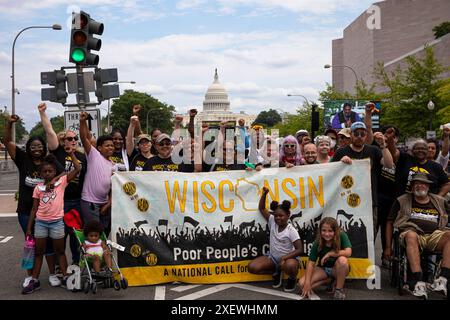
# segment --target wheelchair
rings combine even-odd
[[[401,246],[399,237],[401,232],[397,229],[395,229],[393,235],[393,258],[391,262],[390,275],[390,285],[398,290],[398,294],[402,295],[406,292],[412,291],[408,284],[408,277],[411,272],[407,258],[406,249],[405,247]],[[438,253],[427,251],[421,251],[421,266],[423,277],[423,281],[427,283],[427,286],[433,282],[436,277],[440,274],[440,266],[442,258],[442,255]],[[447,293],[448,289],[450,282],[447,285]]]

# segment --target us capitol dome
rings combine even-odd
[[[250,127],[257,117],[256,115],[249,115],[242,111],[239,113],[233,113],[230,107],[230,103],[226,89],[219,81],[218,73],[216,68],[213,82],[207,89],[203,103],[203,110],[201,111],[197,107],[198,113],[195,119],[197,124],[199,122],[207,123],[211,126],[218,126],[221,121],[227,121],[229,126],[238,126],[238,119],[244,119],[245,123],[245,126]],[[187,125],[189,122],[189,114],[183,114],[183,125]],[[188,107],[191,109],[195,107]]]

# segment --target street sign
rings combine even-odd
[[[98,139],[101,131],[100,130],[101,123],[100,122],[101,117],[99,109],[88,109],[84,110],[88,113],[88,127],[94,139]],[[79,110],[70,110],[64,112],[64,124],[65,130],[69,130],[75,132],[79,136],[80,121],[79,119],[81,111]],[[81,147],[81,141],[78,141],[79,146]]]
[[[435,139],[436,137],[436,132],[434,131],[427,131],[426,134],[426,139]]]

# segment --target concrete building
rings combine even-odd
[[[228,94],[224,86],[219,81],[217,69],[215,69],[214,82],[208,87],[203,104],[203,110],[196,115],[196,123],[200,122],[215,126],[219,124],[222,121],[227,121],[229,126],[236,126],[239,119],[244,119],[245,123],[245,126],[250,127],[257,117],[256,115],[249,115],[242,111],[239,113],[232,113],[230,106],[230,102],[228,98]],[[183,114],[183,125],[186,126],[189,122],[189,114]]]
[[[341,92],[346,91],[354,93],[356,78],[351,68],[336,66],[349,66],[355,71],[359,79],[363,79],[369,85],[375,81],[372,75],[374,66],[381,60],[389,71],[403,65],[407,56],[423,57],[424,46],[428,45],[432,47],[439,62],[445,66],[450,66],[450,34],[435,40],[432,29],[443,22],[450,21],[450,0],[387,0],[375,3],[348,26],[344,29],[343,38],[332,40],[332,65],[337,67],[332,67],[332,83],[335,89]],[[450,77],[450,71],[443,76]]]

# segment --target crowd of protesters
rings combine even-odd
[[[39,229],[41,239],[48,237],[54,241],[40,241],[39,256],[45,255],[50,273],[49,282],[54,287],[65,283],[55,275],[55,250],[59,256],[64,255],[59,244],[69,237],[72,263],[78,264],[80,257],[76,239],[67,227],[61,232],[48,224],[62,222],[61,213],[76,209],[85,223],[93,220],[101,222],[108,236],[111,229],[111,176],[117,171],[146,171],[201,172],[239,170],[258,171],[273,167],[291,167],[316,164],[321,165],[338,161],[351,165],[353,160],[370,159],[370,173],[374,235],[380,230],[383,250],[382,257],[383,265],[388,266],[392,256],[390,245],[392,237],[392,222],[400,209],[394,205],[398,197],[413,191],[415,173],[426,173],[429,192],[439,197],[445,197],[450,190],[450,183],[446,173],[449,158],[450,128],[444,125],[442,141],[417,139],[408,153],[397,148],[400,132],[395,126],[386,125],[378,132],[373,132],[371,118],[375,106],[371,103],[367,104],[364,119],[359,119],[347,105],[332,127],[312,140],[309,132],[302,128],[284,137],[266,134],[260,125],[246,127],[244,120],[240,119],[237,126],[228,127],[226,122],[221,122],[218,128],[211,128],[205,123],[198,127],[194,126],[197,113],[195,109],[189,111],[190,119],[186,129],[182,127],[182,117],[175,117],[172,135],[156,128],[146,133],[142,132],[140,121],[140,105],[132,106],[129,128],[126,133],[119,129],[113,129],[110,134],[93,139],[88,129],[86,112],[81,112],[79,134],[69,130],[59,133],[55,132],[46,114],[46,105],[42,102],[38,107],[47,142],[41,137],[30,137],[23,152],[12,140],[12,125],[20,119],[14,114],[8,119],[3,142],[19,171],[18,220],[24,234],[37,233]],[[417,214],[409,222],[421,226],[423,221],[427,221],[427,233],[442,227],[435,218],[436,212],[419,206]],[[23,285],[23,293],[31,293],[40,288],[39,270],[28,270]],[[38,193],[55,192],[58,196],[49,200],[56,202],[51,210],[56,213],[50,218],[35,213],[41,210],[43,194]],[[329,239],[334,259],[340,263],[349,257],[348,242],[341,250]],[[449,231],[445,231],[435,247],[450,251]],[[303,294],[307,296],[311,290],[311,280],[303,278],[299,286],[305,290]],[[450,265],[446,259],[441,266],[444,281],[448,281]],[[326,227],[339,237],[340,233],[329,221]],[[63,275],[67,264],[63,257],[59,266]],[[213,139],[204,139],[207,130],[212,130]],[[334,274],[325,270],[320,279]],[[322,240],[318,239],[319,243],[314,254],[321,250]],[[55,161],[46,159],[47,153],[53,154]],[[314,264],[307,274],[314,277]],[[37,227],[46,222],[45,232]],[[338,289],[342,290],[343,283],[339,283]],[[51,174],[43,171],[44,165]],[[267,220],[270,212],[264,211]],[[80,140],[83,149],[78,148]],[[340,291],[341,298],[346,296]],[[252,269],[259,269],[253,264]]]

